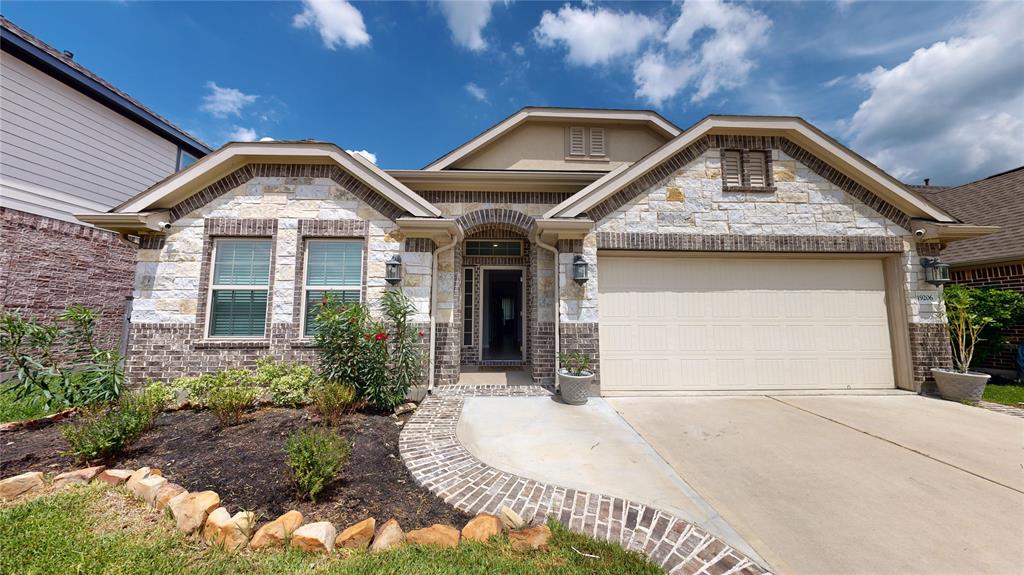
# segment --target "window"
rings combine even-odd
[[[209,337],[263,337],[265,333],[270,272],[271,239],[216,239],[214,243],[213,270],[210,292]]]
[[[178,154],[178,161],[177,170],[183,169],[189,166],[197,161],[197,158],[179,147]]]
[[[358,240],[308,240],[306,244],[305,278],[303,289],[303,304],[304,308],[303,335],[309,337],[316,334],[316,315],[319,304],[326,294],[339,303],[353,303],[361,301],[362,285],[362,264],[363,242]]]
[[[771,187],[768,171],[768,161],[767,152],[757,151],[721,150],[721,165],[724,188],[766,189]]]
[[[471,256],[522,256],[522,242],[518,240],[467,240],[466,245],[466,255]]]
[[[589,128],[576,126],[568,128],[567,134],[567,149],[569,158],[582,158],[605,159],[607,154],[606,132],[604,128],[599,128],[595,127]]]
[[[473,323],[473,294],[474,284],[473,279],[474,277],[472,268],[464,268],[463,319],[463,346],[471,346],[473,342],[473,335],[472,331]]]

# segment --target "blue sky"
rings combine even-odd
[[[710,113],[801,115],[896,175],[910,182],[961,183],[1024,164],[1024,4],[832,2],[725,3],[513,2],[348,3],[342,0],[311,0],[304,2],[4,2],[3,15],[50,44],[75,53],[76,60],[215,147],[230,139],[323,139],[353,150],[369,150],[385,168],[419,168],[525,105],[653,108],[684,128]]]

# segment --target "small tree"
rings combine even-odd
[[[973,288],[960,285],[945,286],[943,293],[948,330],[950,335],[955,368],[965,374],[969,369],[997,350],[1002,341],[1001,330],[1019,320],[1024,313],[1024,296],[1013,291],[984,288]]]

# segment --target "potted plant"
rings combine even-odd
[[[589,387],[594,378],[594,373],[591,367],[590,358],[581,352],[559,353],[560,367],[558,374],[559,391],[564,402],[571,405],[582,405],[587,403]]]
[[[993,320],[978,313],[972,306],[973,300],[970,288],[955,285],[947,287],[944,291],[945,312],[952,349],[954,370],[932,368],[931,372],[936,382],[940,394],[944,399],[975,403],[980,401],[990,375],[969,370],[976,346],[981,339],[979,334]]]

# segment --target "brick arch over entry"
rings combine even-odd
[[[486,229],[500,229],[516,231],[528,236],[533,231],[535,224],[534,218],[519,211],[497,208],[487,208],[471,212],[457,218],[456,222],[465,235]]]

